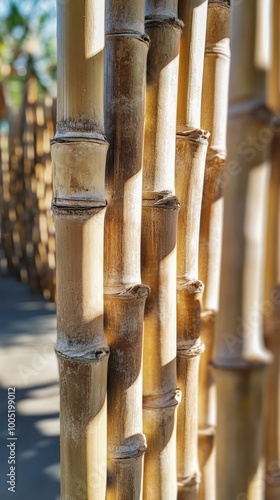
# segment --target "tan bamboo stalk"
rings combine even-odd
[[[54,172],[53,208],[55,219],[57,267],[57,306],[58,336],[56,350],[58,356],[60,373],[61,465],[61,499],[69,498],[99,500],[106,499],[106,448],[107,444],[106,411],[106,395],[108,348],[105,344],[103,330],[103,238],[105,207],[105,169],[107,146],[103,133],[104,3],[100,0],[69,0],[65,2],[57,1],[58,31],[58,70],[57,125],[56,134],[51,147]]]
[[[194,0],[189,2],[179,0],[178,9],[180,18],[184,23],[180,47],[176,153],[176,172],[175,185],[181,208],[178,221],[177,294],[177,361],[178,385],[182,390],[182,401],[178,409],[177,450],[177,466],[178,498],[191,500],[197,498],[198,486],[200,478],[197,453],[198,425],[198,374],[199,358],[202,351],[202,344],[199,337],[200,323],[200,302],[204,284],[198,278],[198,254],[199,228],[208,133],[200,128],[200,119],[203,65],[205,44],[207,9],[207,1]]]
[[[141,212],[142,175],[146,70],[148,38],[144,33],[144,1],[108,0],[106,4],[106,37],[105,94],[106,98],[105,129],[110,145],[107,164],[106,197],[108,205],[105,223],[105,328],[106,339],[111,351],[108,372],[108,466],[107,499],[117,499],[142,498],[143,456],[146,447],[146,441],[142,431],[142,352],[144,308],[149,287],[141,284],[140,266]]]
[[[198,496],[203,500],[215,498],[215,449],[214,445],[216,418],[216,404],[214,380],[209,364],[212,360],[215,322],[219,306],[218,302],[219,292],[223,206],[222,189],[222,174],[224,169],[226,148],[226,131],[228,102],[229,50],[230,9],[226,1],[214,0],[208,2],[207,28],[203,80],[201,123],[202,127],[210,132],[209,144],[207,153],[200,227],[199,256],[199,276],[205,285],[202,301],[201,328],[201,338],[205,348],[200,360],[199,385],[199,458],[202,480]]]
[[[263,329],[260,307],[262,298],[264,229],[271,133],[269,127],[270,114],[264,105],[265,101],[265,72],[257,68],[255,56],[257,1],[248,0],[235,5],[232,10],[231,41],[231,65],[229,99],[228,148],[228,162],[231,174],[225,193],[221,278],[220,305],[214,351],[214,361],[217,390],[217,500],[244,498],[251,500],[262,499],[264,482],[262,475],[263,422],[265,380],[269,356],[263,345]]]
[[[278,113],[280,112],[280,32],[279,28],[280,24],[280,0],[273,0],[272,11],[271,41],[271,57],[269,70],[268,74],[267,97],[268,105],[274,110]]]
[[[267,347],[273,354],[273,359],[270,368],[266,394],[265,449],[266,468],[265,481],[265,500],[277,500],[280,496],[280,334],[280,268],[279,255],[280,233],[279,225],[280,215],[279,211],[280,203],[280,171],[279,166],[280,144],[280,124],[279,120],[273,124],[274,136],[272,144],[271,165],[271,174],[269,184],[269,194],[267,220],[266,268],[265,279],[265,289],[263,305],[265,342]]]
[[[180,393],[177,389],[176,358],[176,235],[179,203],[174,194],[176,119],[176,106],[178,82],[178,62],[179,44],[182,26],[177,17],[177,0],[161,1],[147,0],[145,12],[145,29],[151,40],[151,46],[148,52],[144,166],[143,175],[142,244],[142,278],[152,289],[146,303],[144,337],[143,398],[144,431],[147,441],[147,449],[144,466],[144,499],[168,500],[177,499],[176,443],[176,427],[177,407]]]

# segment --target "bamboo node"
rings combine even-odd
[[[104,290],[105,295],[109,295],[114,298],[127,299],[129,299],[134,298],[132,299],[146,300],[150,292],[150,287],[146,285],[142,284],[137,284],[129,287],[123,288],[122,286],[120,290],[119,291],[119,287],[105,287],[105,292]]]
[[[168,27],[166,28],[172,27],[181,32],[184,26],[184,25],[183,21],[175,17],[159,16],[161,15],[156,14],[154,15],[149,15],[145,17],[145,26],[146,28],[155,27]]]
[[[203,426],[199,427],[198,432],[199,437],[212,437],[216,435],[216,427],[209,425],[211,426]]]
[[[202,143],[204,144],[208,142],[208,140],[210,133],[207,131],[202,129],[186,128],[186,125],[178,125],[177,130],[177,138],[186,138],[191,141],[194,142]]]
[[[172,210],[176,210],[180,208],[180,203],[178,197],[174,196],[170,191],[163,191],[161,192],[144,192],[143,195],[142,206],[145,208],[158,208]]]
[[[121,445],[110,445],[108,448],[108,456],[109,460],[113,460],[118,461],[131,459],[142,456],[145,452],[147,448],[146,439],[143,434],[138,433],[130,437],[123,441]]]
[[[204,345],[199,338],[195,342],[191,341],[184,341],[182,342],[178,341],[177,350],[177,356],[183,358],[192,358],[197,356],[203,353],[204,351]]]
[[[96,129],[96,125],[90,120],[85,119],[81,117],[75,120],[70,118],[65,120],[61,120],[57,123],[57,127],[55,137],[51,141],[51,145],[58,142],[63,142],[68,143],[82,141],[86,140],[87,141],[99,142],[105,144],[108,149],[109,145],[105,138],[104,131]]]
[[[198,472],[196,472],[191,475],[187,477],[183,478],[179,476],[177,479],[178,487],[181,489],[185,489],[192,488],[195,486],[199,485],[201,480],[201,474]]]
[[[70,361],[77,362],[89,363],[99,361],[105,357],[109,357],[109,347],[104,345],[105,346],[79,346],[75,345],[70,347],[62,346],[61,344],[57,344],[55,351],[58,357],[66,359]]]
[[[178,278],[177,281],[177,290],[186,290],[190,295],[195,294],[202,293],[204,289],[204,285],[202,281],[198,280],[187,280],[183,277],[184,278]]]
[[[112,37],[127,38],[132,38],[140,41],[144,43],[148,46],[150,45],[150,38],[147,34],[132,30],[126,30],[126,32],[124,32],[116,30],[111,32],[106,33],[106,38]]]
[[[240,357],[224,358],[217,358],[209,364],[215,369],[220,370],[218,369],[225,370],[232,370],[237,371],[235,370],[245,371],[258,370],[265,369],[270,362],[272,358],[271,354],[267,351],[263,351],[263,353],[258,356],[245,358]]]
[[[71,200],[56,198],[52,202],[52,210],[55,216],[70,216],[68,217],[78,216],[84,218],[85,220],[98,213],[106,208],[106,203],[98,201],[76,200],[71,199]]]
[[[143,408],[148,409],[159,409],[171,407],[179,405],[181,401],[182,395],[181,390],[177,388],[177,389],[169,391],[168,393],[160,395],[148,395],[143,397]]]

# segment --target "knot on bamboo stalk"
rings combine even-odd
[[[146,300],[150,292],[150,287],[146,285],[142,284],[137,284],[127,287],[107,287],[105,286],[104,292],[105,296],[110,296],[113,298],[119,298],[124,300],[127,299]]]
[[[64,345],[61,341],[56,344],[55,351],[58,357],[66,359],[70,361],[76,362],[89,363],[99,361],[105,357],[109,357],[109,350],[108,346],[104,345],[96,346],[84,345],[80,345],[76,344],[69,346],[68,344]]]
[[[160,27],[175,28],[175,29],[180,31],[181,32],[184,26],[184,22],[179,19],[175,17],[159,16],[161,15],[155,14],[153,15],[149,15],[145,17],[145,26],[148,30],[151,27]]]
[[[138,433],[124,440],[122,443],[115,446],[113,445],[109,445],[108,450],[108,459],[111,460],[116,460],[116,461],[120,460],[131,459],[142,456],[145,452],[147,448],[146,439],[143,434]]]
[[[231,7],[230,6],[230,0],[208,0],[208,3],[211,5],[212,4],[216,5],[214,4],[227,8]]]
[[[201,479],[201,475],[199,472],[195,472],[191,475],[186,477],[178,477],[177,480],[179,490],[186,490],[186,491],[191,488],[197,487],[198,484],[199,486]]]
[[[210,133],[206,130],[202,129],[196,129],[179,124],[177,128],[177,138],[185,138],[189,140],[190,141],[205,144],[207,144]]]
[[[177,279],[177,289],[178,291],[182,290],[186,290],[190,295],[201,293],[202,293],[204,289],[204,285],[202,281],[198,280],[188,280],[184,277]]]
[[[178,197],[175,196],[169,191],[154,192],[150,191],[143,191],[143,197],[142,204],[143,208],[157,208],[171,210],[178,210],[180,207],[180,203]]]
[[[129,38],[137,40],[144,43],[149,47],[150,43],[150,38],[146,33],[142,33],[137,31],[125,29],[127,30],[124,32],[120,30],[116,30],[111,32],[106,33],[106,39],[115,37],[124,38]]]
[[[203,353],[204,349],[204,345],[199,338],[195,342],[192,340],[188,341],[184,340],[183,342],[178,341],[177,348],[177,356],[183,358],[192,358],[198,356]]]
[[[171,407],[179,405],[181,401],[182,395],[181,390],[177,388],[174,390],[172,390],[165,394],[157,395],[152,395],[144,396],[143,399],[143,408],[148,409],[159,409]]]

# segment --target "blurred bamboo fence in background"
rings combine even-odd
[[[26,81],[21,111],[18,115],[10,113],[8,125],[4,122],[1,126],[1,146],[0,150],[1,160],[1,193],[0,204],[2,245],[4,250],[6,265],[11,273],[18,277],[24,282],[28,282],[33,293],[42,293],[46,299],[55,300],[55,241],[53,215],[51,210],[52,190],[52,168],[50,154],[50,139],[54,136],[56,101],[51,96],[47,95],[39,102],[38,97],[38,83],[35,77],[31,77]]]

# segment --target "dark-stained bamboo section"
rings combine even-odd
[[[235,499],[242,495],[251,500],[263,499],[264,482],[262,469],[264,392],[269,356],[263,345],[263,328],[262,315],[259,309],[261,303],[263,290],[265,226],[271,134],[269,127],[270,113],[265,105],[265,71],[258,66],[255,55],[257,6],[258,2],[249,0],[234,6],[231,17],[231,64],[229,94],[229,116],[227,141],[228,151],[228,162],[231,166],[231,175],[225,190],[220,305],[214,351],[214,363],[217,388],[217,434],[216,438],[217,452],[217,500]]]
[[[200,499],[211,500],[215,497],[215,446],[216,406],[215,389],[212,371],[209,365],[212,360],[216,317],[219,307],[220,262],[221,254],[223,205],[222,190],[226,151],[226,133],[228,102],[229,54],[230,11],[227,1],[208,1],[207,28],[204,65],[201,122],[202,127],[210,132],[209,143],[207,153],[200,226],[199,255],[199,276],[204,284],[204,290],[202,300],[201,329],[201,338],[205,348],[200,360],[199,381],[199,458],[202,477],[199,494]]]
[[[142,175],[147,55],[148,47],[148,38],[144,31],[144,0],[127,1],[106,0],[106,35],[105,128],[110,147],[107,161],[106,198],[108,204],[105,225],[105,311],[106,339],[111,351],[108,372],[108,466],[107,499],[118,499],[141,498],[143,478],[143,458],[146,446],[142,423],[142,355],[144,308],[149,288],[141,283],[140,270]]]
[[[208,133],[200,128],[200,119],[203,66],[206,30],[207,2],[197,0],[186,2],[179,0],[179,17],[184,23],[180,47],[176,150],[176,172],[175,181],[176,193],[180,202],[180,210],[178,222],[177,291],[177,362],[178,386],[182,391],[182,401],[178,409],[177,450],[177,466],[178,498],[191,500],[196,499],[200,480],[197,449],[198,429],[198,370],[202,344],[200,338],[200,306],[203,284],[198,278],[198,253],[200,217]]]
[[[178,82],[178,60],[179,44],[182,26],[177,17],[177,1],[167,1],[146,1],[145,18],[145,29],[151,40],[151,45],[148,53],[145,128],[145,145],[143,179],[142,238],[142,279],[150,286],[151,291],[146,303],[144,337],[143,402],[144,431],[147,441],[144,471],[144,499],[169,500],[177,498],[176,444],[176,427],[177,407],[180,394],[177,388],[176,359],[176,248],[177,224],[179,204],[174,194],[176,114],[176,106]]]
[[[56,349],[59,362],[60,383],[61,499],[74,498],[78,500],[103,500],[106,495],[106,466],[107,428],[106,401],[108,349],[104,340],[103,309],[103,263],[104,219],[106,207],[105,196],[105,168],[108,145],[104,137],[103,85],[104,79],[104,3],[99,0],[69,0],[65,2],[57,1],[58,30],[58,70],[57,123],[56,134],[51,146],[54,175],[53,209],[55,218],[57,267],[57,309],[58,335]]]

